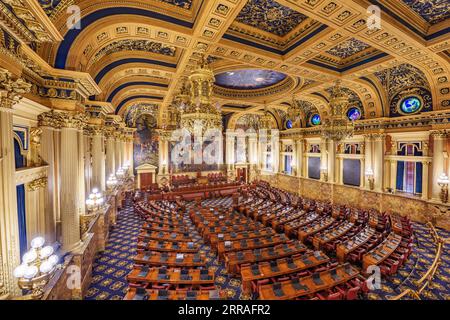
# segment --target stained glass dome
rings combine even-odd
[[[286,129],[292,129],[293,125],[292,120],[287,120],[285,125],[286,127]]]
[[[320,125],[321,123],[321,118],[319,114],[315,114],[311,116],[311,120],[310,121],[313,126]]]
[[[359,120],[361,117],[361,112],[359,108],[353,107],[349,109],[347,113],[347,118],[348,116],[349,120],[354,121]]]
[[[405,113],[409,114],[418,112],[421,108],[422,106],[422,102],[416,97],[408,97],[404,99],[403,99],[400,105],[400,108],[403,113]]]
[[[216,80],[216,85],[226,88],[230,89],[245,90],[252,90],[264,88],[269,87],[278,83],[286,79],[287,75],[274,71],[270,70],[258,69],[248,69],[246,70],[239,70],[221,73],[220,73],[215,76]]]

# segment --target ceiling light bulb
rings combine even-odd
[[[26,267],[23,277],[26,279],[32,279],[37,275],[39,271],[37,267],[35,266],[28,266],[30,267]]]
[[[20,265],[14,269],[13,274],[15,278],[22,278],[24,275],[27,268],[27,266],[23,264],[21,265]]]
[[[56,255],[53,255],[49,257],[47,261],[49,261],[49,262],[53,264],[51,265],[56,265],[58,263],[59,259],[60,258]]]
[[[54,263],[53,265],[50,261],[47,261],[43,262],[40,266],[40,272],[45,274],[51,272],[54,267]]]
[[[22,259],[24,263],[29,264],[33,262],[37,259],[37,252],[33,249],[24,254]]]
[[[39,248],[43,246],[45,242],[45,239],[42,237],[38,237],[34,238],[31,242],[31,247],[34,248]]]
[[[40,253],[40,257],[41,259],[45,259],[53,254],[54,251],[53,247],[49,246],[47,246],[42,249],[41,249]]]

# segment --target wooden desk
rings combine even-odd
[[[300,218],[306,214],[306,211],[301,210],[284,217],[280,217],[276,218],[270,222],[271,226],[276,230],[282,230],[282,227],[286,224],[290,222]]]
[[[301,227],[298,231],[298,239],[304,243],[305,242],[307,237],[314,234],[319,232],[331,226],[336,220],[332,217],[328,216],[307,226]]]
[[[178,247],[174,246],[175,242],[161,241],[163,246],[159,246],[160,241],[152,240],[148,241],[139,241],[137,245],[138,249],[143,249],[149,251],[168,252],[173,251],[171,252],[188,253],[193,253],[198,252],[199,246],[194,243],[193,248],[188,248],[188,242],[182,242],[178,243]]]
[[[303,253],[307,251],[307,247],[303,244],[297,241],[287,241],[286,246],[282,245],[279,245],[272,247],[260,249],[260,253],[258,256],[254,250],[248,250],[242,251],[242,258],[240,258],[236,252],[230,252],[225,254],[225,265],[229,273],[237,274],[239,265],[257,262],[266,261],[297,255]],[[270,249],[273,249],[273,254],[270,254]]]
[[[391,232],[387,238],[381,243],[376,247],[369,252],[363,255],[363,272],[365,272],[370,265],[379,265],[393,253],[401,243],[402,237],[399,235]]]
[[[357,234],[351,238],[344,242],[337,245],[336,250],[336,254],[338,261],[342,263],[346,260],[348,255],[366,243],[376,234],[376,230],[368,225],[367,227],[362,230]]]
[[[265,237],[259,239],[259,242],[255,242],[256,239],[249,240],[245,240],[239,241],[231,241],[231,245],[229,247],[225,246],[225,241],[220,241],[217,246],[218,250],[219,259],[223,259],[226,252],[249,250],[258,248],[262,248],[276,245],[281,243],[285,243],[288,241],[287,237],[283,234],[276,234],[278,235]]]
[[[179,220],[175,220],[164,218],[153,217],[149,217],[145,220],[150,224],[153,223],[167,225],[165,226],[180,227],[184,227],[185,224],[181,221]],[[144,226],[146,225],[145,223]]]
[[[193,242],[193,240],[187,232],[187,234],[181,233],[169,232],[144,230],[139,233],[138,237],[138,241],[142,241],[153,240],[162,241],[162,240],[166,241],[175,242]]]
[[[191,231],[187,228],[182,226],[174,226],[160,223],[152,222],[145,222],[142,227],[142,229],[152,231],[158,231],[174,233],[182,233],[189,232]]]
[[[297,230],[302,227],[313,222],[321,217],[320,215],[314,212],[301,216],[300,218],[299,218],[284,225],[284,231],[287,236],[293,235],[296,234]]]
[[[142,269],[141,267],[134,267],[132,271],[128,274],[127,279],[128,282],[138,284],[159,283],[179,285],[179,284],[202,285],[213,285],[214,283],[215,276],[213,271],[209,271],[206,275],[208,279],[201,279],[200,269],[188,269],[188,275],[191,279],[183,279],[181,276],[181,269],[173,268],[167,268],[165,274],[167,278],[161,278],[160,270],[164,268],[149,268],[149,269],[145,276],[140,274]]]
[[[339,266],[335,268],[336,272],[339,277],[337,280],[332,278],[330,269],[320,273],[320,279],[322,280],[322,284],[318,284],[314,283],[313,276],[309,276],[299,279],[299,284],[305,286],[305,288],[299,290],[294,287],[292,280],[281,283],[281,289],[284,293],[280,296],[276,295],[273,289],[273,284],[264,285],[259,288],[259,299],[264,300],[285,300],[298,298],[298,297],[310,295],[320,291],[329,289],[338,285],[346,282],[358,276],[359,272],[356,268],[348,264],[348,272],[345,271],[345,266]]]
[[[147,300],[187,300],[189,294],[187,291],[183,291],[169,290],[168,292],[167,299],[158,298],[159,290],[146,290],[148,296]],[[192,300],[216,300],[220,299],[218,290],[195,290],[195,298]],[[136,296],[136,288],[130,288],[123,300],[133,300]]]
[[[209,241],[213,249],[216,249],[219,241],[237,241],[245,239],[252,239],[267,236],[271,236],[276,234],[274,230],[270,228],[264,228],[266,229],[259,230],[239,232],[234,234],[232,233],[222,233],[223,237],[219,238],[220,233],[218,234],[211,234],[209,238]]]
[[[156,266],[181,267],[197,267],[204,266],[206,263],[205,254],[183,254],[183,259],[177,260],[177,252],[166,252],[165,257],[161,252],[151,251],[147,253],[140,249],[138,253],[133,259],[136,264]]]
[[[343,221],[337,228],[328,229],[319,233],[315,235],[312,242],[315,249],[318,250],[322,248],[325,244],[338,239],[344,235],[348,232],[354,227],[353,223],[347,221]]]
[[[321,251],[318,256],[313,253],[299,257],[292,258],[292,264],[290,267],[286,258],[276,260],[278,270],[274,271],[271,267],[269,262],[262,262],[258,264],[259,275],[253,273],[251,266],[245,266],[241,268],[242,287],[245,293],[251,293],[252,287],[251,282],[265,279],[278,277],[295,273],[321,265],[330,261],[329,257],[324,254]]]

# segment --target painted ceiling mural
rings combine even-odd
[[[371,47],[367,44],[361,41],[354,38],[351,38],[326,51],[329,54],[338,57],[342,59],[345,59],[364,50]]]
[[[249,0],[237,17],[236,20],[239,22],[259,29],[282,37],[286,35],[301,23],[308,18],[308,17],[287,7],[283,6],[272,0]]]
[[[425,20],[432,25],[443,21],[450,17],[450,5],[448,0],[401,0]]]
[[[269,87],[278,83],[282,81],[288,77],[284,74],[270,70],[256,69],[249,69],[245,70],[239,70],[226,72],[215,75],[216,81],[216,85],[222,87],[231,89],[244,90],[252,90],[264,88]]]
[[[375,73],[375,75],[379,80],[384,88],[385,88],[390,100],[395,94],[402,90],[406,88],[414,87],[418,87],[429,88],[429,84],[424,73],[417,68],[407,63],[403,63],[395,67],[378,72]]]

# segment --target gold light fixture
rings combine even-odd
[[[375,180],[374,177],[374,173],[372,169],[370,168],[368,168],[365,173],[367,179],[369,184],[369,188],[370,190],[374,190],[374,184]]]
[[[106,182],[106,185],[109,193],[112,193],[117,185],[118,183],[118,181],[115,175],[113,174],[112,173]]]
[[[203,55],[199,66],[189,77],[190,93],[188,99],[186,90],[188,86],[184,84],[182,91],[176,100],[180,102],[180,127],[186,129],[191,133],[193,133],[200,130],[202,134],[209,129],[213,129],[222,130],[222,117],[220,105],[212,103],[211,98],[215,79],[213,71],[210,69],[206,58]]]
[[[437,181],[438,184],[441,188],[440,198],[442,203],[447,203],[448,201],[448,186],[450,182],[449,178],[445,173],[441,173]]]
[[[15,268],[13,273],[14,277],[18,279],[18,285],[20,289],[31,291],[29,295],[25,296],[24,299],[40,299],[44,293],[44,288],[58,268],[59,257],[55,255],[53,247],[49,246],[45,246],[45,239],[42,237],[36,237],[31,242],[31,249],[23,255],[22,264]]]
[[[322,136],[326,138],[337,142],[352,136],[354,131],[354,123],[347,118],[346,111],[349,105],[349,100],[348,95],[344,92],[340,86],[340,81],[338,80],[332,90],[330,101],[330,108],[331,114],[328,119],[325,120],[322,126]]]

